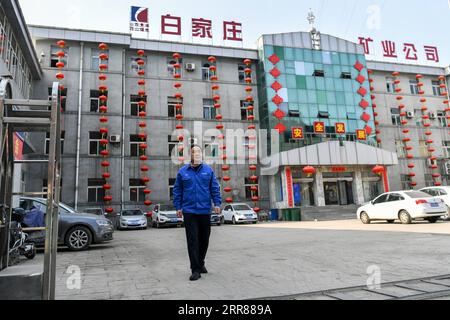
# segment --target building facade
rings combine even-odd
[[[268,131],[268,137],[260,136],[261,169],[258,173],[258,195],[262,209],[359,205],[374,198],[388,187],[395,190],[409,188],[408,164],[415,163],[417,188],[432,184],[429,157],[424,140],[424,128],[419,120],[409,122],[413,158],[406,159],[401,145],[404,126],[400,125],[396,87],[402,88],[408,115],[415,119],[414,111],[420,109],[420,99],[424,96],[428,99],[433,144],[444,183],[448,183],[447,161],[449,157],[450,138],[443,89],[435,85],[440,76],[447,74],[444,68],[366,61],[362,47],[352,42],[316,32],[300,32],[261,36],[256,50],[137,39],[125,34],[35,26],[29,26],[43,73],[42,80],[34,82],[32,98],[45,99],[57,72],[57,40],[66,40],[63,116],[63,152],[62,201],[79,209],[103,208],[103,185],[99,138],[99,56],[98,43],[108,43],[108,109],[110,136],[117,137],[111,145],[112,196],[114,209],[144,207],[139,164],[137,98],[138,87],[136,71],[137,49],[146,51],[147,113],[150,174],[153,203],[171,203],[171,188],[180,166],[172,162],[171,155],[179,140],[173,134],[177,121],[173,85],[173,52],[181,53],[182,60],[183,121],[194,142],[204,145],[207,154],[217,157],[217,146],[203,138],[203,130],[215,128],[216,123],[208,57],[215,55],[217,62],[224,128],[245,131],[250,124],[247,115],[245,59],[252,59],[252,86],[255,93],[255,127]],[[234,201],[252,203],[247,164],[232,164],[230,173]],[[45,187],[45,168],[35,167],[27,174],[26,189],[37,191]],[[36,134],[32,140],[37,151],[32,158],[46,153],[46,136]],[[385,179],[371,172],[378,164],[388,169]],[[424,95],[418,95],[416,74],[422,74]],[[392,72],[400,72],[398,85],[393,83]],[[235,143],[245,145],[249,142],[244,136]],[[213,164],[216,172],[221,179],[220,164]],[[314,168],[312,175],[304,171],[305,166]],[[269,145],[265,154],[265,141]],[[422,121],[423,113],[417,114]]]

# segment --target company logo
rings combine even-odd
[[[138,23],[147,23],[149,22],[148,17],[148,8],[142,7],[138,7],[132,6],[131,9],[131,22]]]

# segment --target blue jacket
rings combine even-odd
[[[173,190],[173,204],[177,210],[183,210],[183,214],[189,214],[208,215],[212,213],[212,206],[211,201],[213,201],[215,207],[220,207],[222,202],[221,195],[220,186],[214,173],[211,167],[205,164],[200,165],[197,169],[188,164],[179,170]]]

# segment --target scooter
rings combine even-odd
[[[24,256],[30,260],[34,259],[36,255],[36,249],[34,243],[28,242],[28,235],[22,231],[22,227],[21,223],[23,219],[21,215],[13,213],[12,220],[10,224],[10,237],[9,260],[9,266],[12,266],[20,262],[20,256]]]

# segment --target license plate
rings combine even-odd
[[[431,207],[435,208],[440,206],[438,205],[440,204],[435,203],[431,203]]]
[[[179,221],[177,219],[173,219],[172,218],[171,222],[175,223]]]

